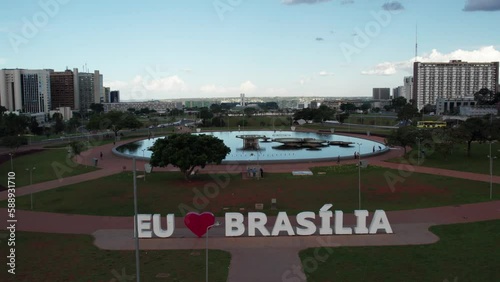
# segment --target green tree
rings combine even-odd
[[[403,108],[404,107],[408,104],[407,99],[404,97],[398,97],[394,99],[392,99],[391,104],[391,108],[395,110],[396,113],[400,112]]]
[[[73,117],[69,119],[66,125],[67,130],[70,132],[75,132],[77,128],[81,126],[81,122],[79,118],[77,116],[73,116]]]
[[[360,108],[363,112],[366,112],[371,109],[371,104],[370,102],[366,102],[362,104]]]
[[[59,133],[63,131],[64,131],[65,125],[64,123],[62,114],[59,113],[55,113],[52,117],[52,118],[54,121],[53,129],[54,133],[58,134]]]
[[[222,161],[231,150],[226,146],[222,140],[210,135],[173,134],[166,138],[157,140],[150,150],[153,152],[150,161],[150,165],[158,167],[164,167],[170,164],[179,168],[184,175],[185,179],[189,179],[193,171],[197,167],[203,168],[208,164],[220,164]]]
[[[341,123],[345,123],[343,122],[349,118],[349,113],[345,112],[347,113],[338,114],[337,116],[337,120]]]
[[[73,155],[77,158],[79,157],[81,153],[85,151],[88,147],[87,144],[82,141],[73,141],[69,143],[69,146]]]
[[[398,116],[398,120],[402,121],[406,124],[413,118],[416,116],[418,116],[418,109],[411,104],[406,104],[400,109],[397,115]],[[397,97],[400,98],[402,97]]]
[[[213,118],[212,117],[211,123],[213,126],[218,127],[223,127],[227,124],[226,123],[223,118],[223,117],[218,116]]]
[[[409,146],[415,144],[416,138],[419,137],[419,132],[417,128],[412,126],[402,126],[404,127],[400,127],[396,130],[393,130],[387,139],[387,144],[391,146],[399,146],[403,147],[405,155],[407,152],[407,146]]]
[[[90,104],[89,108],[95,113],[99,114],[103,112],[104,112],[104,108],[103,104],[97,103],[94,103]]]
[[[487,136],[487,123],[484,119],[480,118],[473,117],[468,119],[460,125],[458,129],[460,133],[459,134],[463,140],[467,143],[467,156],[471,157],[470,156],[471,152],[471,146],[472,142],[477,141],[482,142],[486,140]]]
[[[12,149],[15,151],[20,147],[27,144],[27,140],[26,137],[22,136],[6,136],[2,138],[0,143],[1,145]]]
[[[11,114],[3,115],[2,120],[2,122],[0,130],[0,137],[3,136],[9,136],[20,135],[24,134],[29,126],[29,120],[26,116],[22,115],[18,115],[13,113],[9,113]]]
[[[132,129],[141,127],[142,123],[131,113],[126,113],[118,111],[111,111],[105,114],[97,116],[97,115],[92,116],[87,125],[87,130],[104,130],[108,129],[112,130],[115,134],[115,136],[118,136],[118,132],[123,129],[126,128]]]
[[[436,128],[432,130],[432,140],[434,143],[435,151],[441,154],[445,161],[449,157],[447,156],[451,155],[456,144],[460,141],[459,137],[459,133],[457,129],[451,128]]]
[[[249,118],[253,116],[257,111],[255,108],[251,107],[246,107],[244,110],[244,114]]]
[[[340,105],[340,109],[345,112],[350,113],[354,112],[357,108],[353,103],[343,103]]]
[[[494,93],[494,91],[490,90],[487,88],[483,88],[474,94],[474,100],[478,102],[476,103],[479,105],[494,105],[500,102],[500,92],[498,93]]]
[[[43,133],[43,128],[39,126],[38,122],[37,122],[36,118],[32,118],[30,124],[29,123],[29,128],[32,134],[37,135],[42,135]]]
[[[428,114],[432,112],[436,112],[436,107],[435,105],[427,104],[426,104],[421,111],[424,114]]]
[[[184,111],[176,108],[172,109],[169,113],[169,116],[173,116],[174,117],[179,116],[184,114]]]
[[[111,127],[114,132],[116,137],[118,131],[125,128],[130,129],[134,129],[142,127],[143,124],[133,115],[131,114],[124,114],[116,124],[116,125]]]
[[[210,110],[215,116],[219,115],[222,111],[223,110],[221,105],[217,104],[213,104],[210,106]]]

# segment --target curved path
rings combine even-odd
[[[448,224],[500,219],[500,201],[488,202],[468,205],[388,212],[388,217],[395,234],[360,235],[350,236],[336,235],[332,236],[282,237],[247,237],[223,238],[224,228],[214,228],[210,233],[210,248],[228,250],[232,255],[231,264],[228,281],[306,281],[298,254],[301,249],[312,247],[427,244],[435,242],[439,239],[427,229],[433,225]],[[60,214],[17,210],[17,229],[23,231],[76,234],[92,234],[95,238],[95,244],[100,248],[114,250],[133,250],[133,219],[129,217],[92,216]],[[93,172],[23,187],[16,191],[16,196],[38,192],[103,177],[131,169],[131,161],[115,156],[110,152],[114,144],[108,144],[93,149],[82,154],[78,162],[88,164],[103,151],[104,158],[97,163],[101,169]],[[384,162],[385,159],[402,156],[402,149],[392,149],[388,153],[369,158],[369,164],[410,172],[428,173],[481,181],[491,181],[487,175]],[[184,225],[181,218],[176,218],[176,236],[168,239],[140,240],[141,249],[205,249],[205,241],[197,238],[184,228],[178,228]],[[265,164],[261,165],[266,172],[288,172],[298,170],[306,170],[314,166],[337,166],[337,162],[318,162],[314,163]],[[245,166],[223,165],[221,166],[207,166],[201,173],[220,172],[240,173],[245,171]],[[356,223],[353,214],[345,214],[345,225],[351,226]],[[7,222],[7,209],[0,209],[0,220]],[[137,170],[143,170],[145,161],[137,161]],[[268,229],[272,228],[275,218],[269,217]],[[340,164],[356,163],[356,160],[343,160]],[[176,169],[170,168],[155,169],[155,171],[170,171]],[[0,195],[0,200],[6,199],[7,195],[5,190]],[[382,138],[371,136],[372,140],[383,142]],[[500,183],[500,177],[494,176],[493,182]],[[127,143],[134,140],[126,140],[116,144]]]

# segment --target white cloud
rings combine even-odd
[[[239,87],[233,86],[228,87],[224,86],[218,86],[214,84],[210,84],[206,85],[200,87],[200,91],[205,93],[218,94],[230,94],[236,97],[237,95],[238,97],[240,93],[250,93],[254,92],[257,88],[251,81],[246,81],[242,83],[241,83]]]
[[[330,72],[324,71],[322,71],[317,74],[320,76],[332,76],[335,74]]]
[[[221,94],[230,93],[231,91],[231,90],[225,87],[219,86],[213,85],[215,84],[211,84],[209,85],[205,85],[201,87],[200,86],[200,91],[206,93],[216,93]],[[236,97],[236,92],[235,95]]]
[[[375,68],[367,71],[362,71],[363,76],[364,75],[392,75],[397,73],[396,67],[399,63],[384,62],[375,66]]]
[[[309,77],[304,77],[300,79],[299,82],[300,85],[304,85],[309,83],[313,80]]]
[[[240,85],[240,91],[244,93],[249,93],[255,91],[255,90],[257,87],[250,81],[246,81]]]
[[[283,96],[287,94],[289,94],[288,93],[287,89],[283,88],[267,88],[266,90],[265,88],[264,94],[271,96]]]
[[[174,91],[185,91],[187,87],[185,82],[176,75],[167,77],[157,79],[149,80],[139,76],[139,83],[143,86],[148,90],[153,91],[163,91],[167,92]]]
[[[104,85],[113,89],[120,90],[121,99],[126,100],[137,100],[160,99],[167,98],[167,94],[182,92],[189,90],[187,84],[177,75],[161,77],[151,79],[151,77],[138,75],[129,81],[106,81]]]
[[[495,62],[500,61],[500,51],[493,46],[485,46],[487,47],[482,47],[476,50],[464,50],[460,49],[449,53],[442,53],[435,49],[428,53],[421,56],[417,57],[417,61],[422,62],[448,62],[451,60],[461,60],[467,62]],[[365,75],[394,75],[401,71],[411,72],[413,63],[415,59],[413,58],[406,61],[392,62],[384,62],[377,65],[369,70],[362,71],[361,73]]]
[[[0,65],[1,65],[5,64],[7,60],[5,58],[1,58],[0,56]]]

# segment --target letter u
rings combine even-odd
[[[166,216],[167,228],[168,229],[163,229],[161,225],[161,215],[159,214],[155,214],[154,213],[152,223],[153,221],[153,232],[157,237],[161,238],[165,238],[170,237],[173,233],[175,226],[174,214],[169,214]]]

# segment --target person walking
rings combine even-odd
[[[263,178],[264,178],[264,172],[262,168],[260,168],[260,177]]]
[[[103,158],[103,154],[104,153],[100,152],[100,157],[101,161]]]
[[[338,155],[337,160],[337,164],[340,164],[340,155]]]

